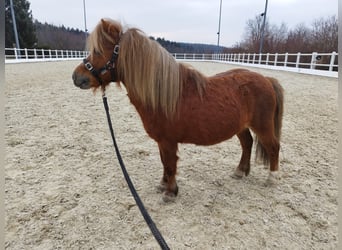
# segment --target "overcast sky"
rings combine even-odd
[[[220,0],[127,0],[123,1],[111,0],[85,0],[87,30],[91,31],[102,17],[108,17],[120,21],[127,26],[140,28],[147,34],[156,37],[162,37],[168,40],[183,42],[217,44],[217,36],[219,16]],[[277,24],[286,23],[290,29],[298,24],[303,23],[310,27],[313,21],[318,18],[337,15],[338,9],[338,0],[268,0],[267,18],[271,24]],[[264,12],[266,0],[222,0],[222,11],[220,45],[229,47],[242,40],[246,21]],[[36,0],[28,0],[31,4],[33,18],[41,22],[45,22],[59,26],[63,26],[85,30],[83,0],[60,0],[56,1]]]

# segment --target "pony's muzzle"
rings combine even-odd
[[[72,76],[72,80],[73,80],[75,86],[80,88],[83,89],[89,89],[91,87],[90,84],[90,80],[87,76],[81,75],[76,72],[73,72]]]

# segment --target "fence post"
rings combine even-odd
[[[274,66],[277,66],[278,53],[275,54],[274,62]]]
[[[51,49],[49,49],[49,56],[51,60],[52,58]]]
[[[259,64],[261,64],[262,54],[261,52],[259,55],[258,65]]]
[[[334,50],[331,55],[330,63],[329,67],[329,71],[332,71],[334,66],[335,59],[336,53]]]
[[[316,65],[316,58],[318,53],[317,52],[313,52],[312,55],[311,60],[310,69],[315,69]]]
[[[27,48],[24,49],[25,53],[25,59],[28,59],[28,52]]]
[[[17,50],[18,49],[14,48],[15,59],[17,60],[18,59],[18,55]]]
[[[268,52],[266,56],[266,60],[265,64],[268,65],[269,61],[269,53]]]
[[[42,54],[42,58],[44,59],[45,58],[45,54],[44,49],[41,50]]]
[[[300,60],[301,53],[299,52],[297,53],[296,64],[296,68],[299,68]]]
[[[288,56],[288,52],[285,53],[284,63],[284,67],[287,67]]]

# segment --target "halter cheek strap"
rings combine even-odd
[[[116,77],[115,67],[115,63],[118,57],[119,53],[119,45],[115,45],[112,55],[111,59],[101,68],[97,70],[95,69],[88,59],[84,58],[83,61],[85,67],[98,81],[101,86],[103,83],[102,78],[101,80],[101,75],[105,74],[108,70],[110,71],[111,75],[111,81],[113,81],[113,82],[117,80]]]
[[[85,68],[97,79],[100,84],[101,86],[102,84],[102,80],[99,75],[99,71],[96,70],[89,61],[85,58],[84,57],[83,61]],[[104,70],[100,71],[101,72]]]

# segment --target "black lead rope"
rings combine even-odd
[[[117,157],[121,167],[124,176],[131,192],[140,210],[140,211],[149,227],[153,235],[159,244],[161,248],[161,249],[166,250],[170,249],[153,221],[149,215],[136,190],[129,176],[123,161],[119,150],[115,139],[110,116],[109,112],[109,108],[107,100],[107,96],[103,95],[103,101],[107,117],[109,127],[113,142]]]

